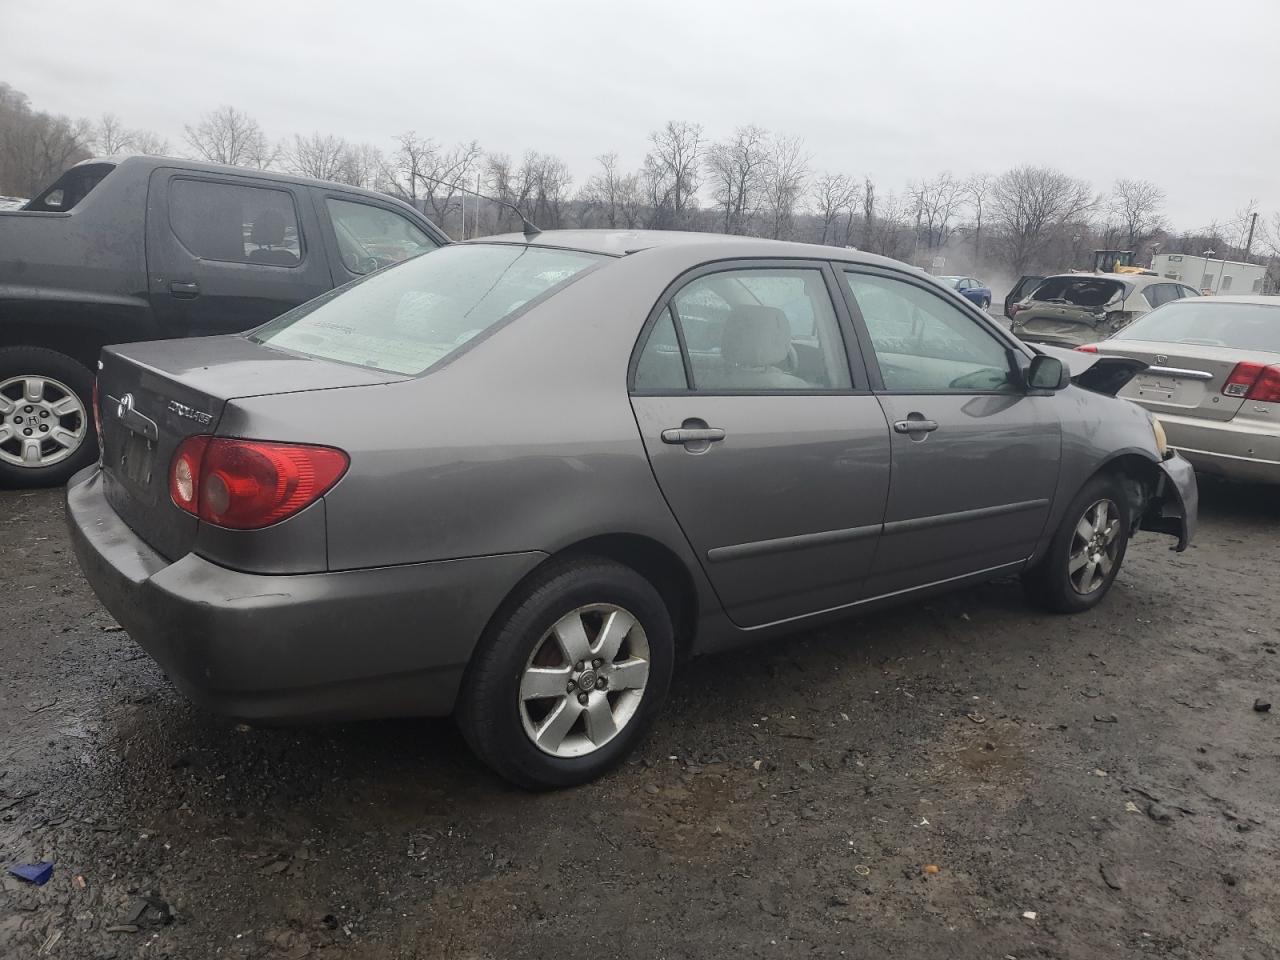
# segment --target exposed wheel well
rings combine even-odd
[[[0,323],[0,347],[29,346],[49,349],[70,357],[96,373],[98,356],[104,343],[100,334],[82,327],[58,324],[45,324],[14,322]]]
[[[1155,493],[1159,480],[1159,469],[1156,463],[1139,454],[1123,454],[1104,464],[1094,475],[1110,473],[1119,477],[1129,498],[1132,511],[1132,525],[1136,528],[1145,513],[1147,503]]]

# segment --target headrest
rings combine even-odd
[[[727,364],[746,367],[765,367],[777,365],[785,361],[789,353],[791,341],[790,327],[784,313],[777,308],[759,305],[735,306],[725,322],[721,346],[722,358]]]
[[[251,241],[258,246],[275,246],[283,244],[286,230],[286,219],[283,213],[277,209],[269,208],[262,211],[253,223],[251,233]]]

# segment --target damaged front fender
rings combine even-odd
[[[1173,549],[1180,552],[1185,550],[1193,537],[1198,517],[1198,487],[1191,464],[1176,453],[1158,464],[1158,477],[1155,491],[1148,501],[1139,524],[1140,529],[1167,534],[1176,538],[1177,542]]]

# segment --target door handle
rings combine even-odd
[[[906,434],[931,432],[938,429],[939,424],[935,421],[922,418],[917,419],[913,419],[902,420],[894,422],[893,427],[896,432]]]
[[[172,281],[169,285],[170,292],[175,298],[184,299],[193,299],[199,296],[200,290],[197,282],[188,282]]]
[[[683,428],[669,428],[662,431],[660,436],[664,443],[673,444],[684,444],[704,442],[716,442],[725,439],[726,433],[723,428],[706,427],[702,428]]]

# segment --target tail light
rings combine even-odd
[[[1099,352],[1098,344],[1084,344],[1086,345],[1081,345],[1074,348],[1077,352],[1093,353],[1095,354]]]
[[[1255,362],[1245,361],[1237,364],[1225,382],[1221,391],[1224,396],[1267,402],[1280,402],[1280,365],[1269,366]]]
[[[186,438],[174,454],[170,469],[169,485],[172,501],[180,508],[206,522],[233,529],[259,529],[281,521],[303,510],[332,488],[349,467],[349,457],[342,450],[320,446],[200,436]]]

